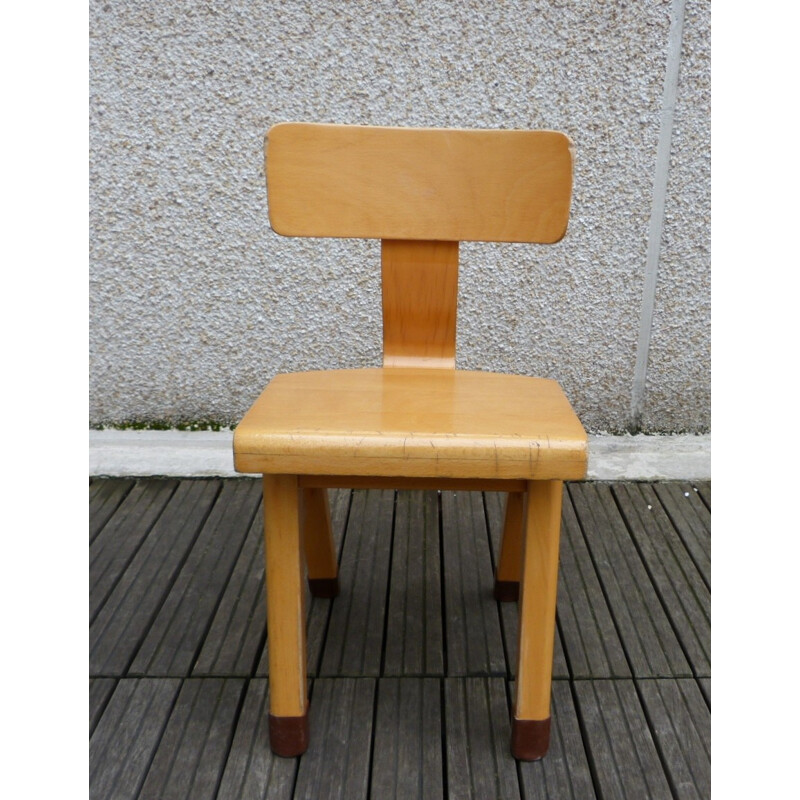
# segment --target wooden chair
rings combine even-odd
[[[584,478],[587,460],[585,432],[558,384],[553,380],[455,369],[458,243],[465,240],[554,243],[565,235],[571,197],[572,153],[570,140],[559,132],[417,129],[287,123],[270,128],[265,146],[270,223],[277,233],[288,236],[381,238],[382,242],[383,368],[287,373],[273,379],[234,431],[235,469],[263,475],[269,661],[271,746],[276,755],[295,756],[305,751],[309,738],[304,590],[304,556],[312,594],[330,597],[338,593],[337,560],[332,538],[326,490],[332,487],[362,487],[491,490],[509,492],[495,594],[499,600],[520,600],[519,650],[511,749],[517,759],[542,758],[549,744],[551,682],[562,489],[564,480]]]

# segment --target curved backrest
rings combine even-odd
[[[450,241],[558,242],[565,234],[571,201],[573,158],[571,140],[562,133],[551,131],[521,131],[402,128],[297,123],[281,123],[268,130],[265,152],[270,223],[277,233],[289,236],[338,237]]]

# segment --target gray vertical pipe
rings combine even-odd
[[[636,434],[641,428],[645,399],[645,387],[655,299],[658,264],[663,226],[671,148],[671,141],[679,75],[685,0],[674,0],[671,13],[665,80],[662,98],[661,123],[656,158],[651,212],[648,234],[648,240],[637,352],[632,389],[630,431]]]

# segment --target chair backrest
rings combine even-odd
[[[550,131],[424,129],[294,123],[274,125],[267,134],[266,165],[270,221],[274,230],[282,235],[453,241],[492,241],[552,243],[562,238],[566,230],[572,189],[572,146],[566,134]]]
[[[572,189],[573,154],[570,139],[560,132],[393,128],[297,123],[274,125],[267,134],[265,153],[270,224],[277,233],[287,236],[381,238],[384,366],[450,368],[455,366],[458,255],[459,241],[487,241],[555,243],[566,233]]]

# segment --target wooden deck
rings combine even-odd
[[[565,489],[550,753],[539,763],[516,763],[509,755],[509,704],[514,690],[517,608],[491,599],[502,519],[502,496],[490,493],[338,491],[330,493],[343,592],[335,601],[308,598],[308,625],[311,690],[311,746],[301,759],[273,758],[267,744],[266,715],[268,693],[260,481],[242,480],[96,479],[90,482],[90,781],[92,798],[343,798],[477,798],[708,798],[710,789],[710,483],[575,483]]]

